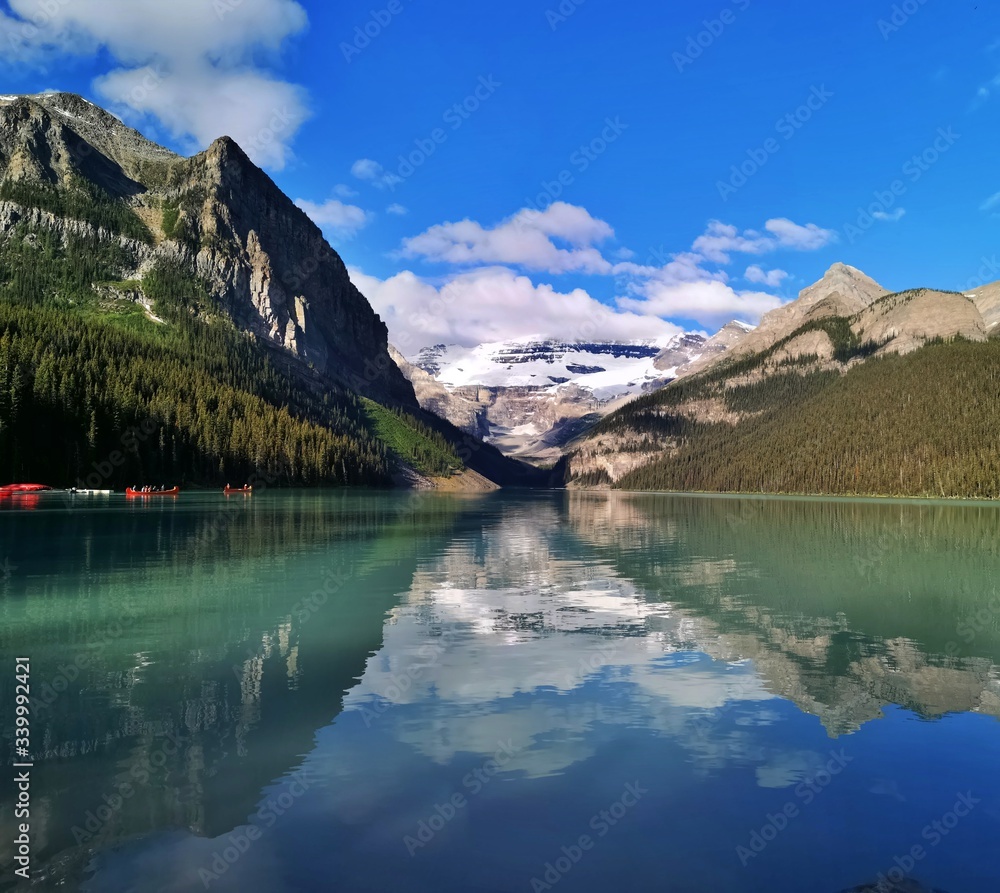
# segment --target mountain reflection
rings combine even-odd
[[[1000,564],[1000,507],[905,503],[625,495],[608,497],[572,494],[565,514],[575,534],[656,602],[668,603],[697,622],[699,649],[722,659],[750,659],[770,690],[820,718],[831,735],[852,731],[893,703],[927,717],[971,711],[1000,716],[1000,694],[996,666],[1000,659],[1000,600],[995,582]]]
[[[156,859],[203,864],[214,840],[245,825],[273,788],[298,770],[312,771],[331,835],[392,818],[383,835],[397,841],[421,816],[428,800],[414,789],[423,774],[481,764],[504,745],[513,755],[495,775],[522,786],[571,776],[641,735],[668,742],[695,778],[736,768],[751,773],[759,790],[789,788],[816,774],[830,754],[767,731],[797,716],[816,717],[830,737],[849,736],[898,707],[929,719],[960,712],[1000,716],[998,604],[992,582],[1000,562],[999,511],[991,507],[570,493],[472,498],[277,494],[222,509],[207,503],[141,512],[42,510],[0,515],[3,554],[17,555],[18,570],[0,594],[0,652],[31,654],[38,689],[89,656],[67,687],[36,713],[34,735],[46,777],[35,818],[36,853],[49,881],[78,880],[90,859],[97,889],[123,889],[130,857],[112,849],[135,840],[146,866],[170,874]],[[144,766],[148,777],[112,815],[89,828],[86,818]],[[882,779],[869,788],[886,801],[904,800],[894,781]],[[0,800],[1,823],[13,822],[11,801]],[[0,694],[9,703],[11,681],[1,679]]]
[[[386,705],[420,704],[419,719],[399,711],[397,736],[442,763],[462,751],[486,753],[503,730],[527,756],[517,762],[523,773],[552,773],[587,755],[586,731],[599,724],[647,727],[681,739],[705,766],[741,758],[739,737],[711,742],[712,711],[737,708],[745,725],[767,723],[779,698],[820,719],[832,738],[855,730],[894,703],[926,717],[969,711],[1000,716],[1000,684],[993,660],[994,634],[978,636],[973,649],[958,633],[964,618],[989,603],[991,589],[974,587],[976,575],[987,585],[998,551],[980,525],[995,523],[996,512],[953,508],[583,494],[573,493],[562,506],[544,502],[510,507],[502,521],[475,539],[455,541],[434,567],[420,572],[390,618],[382,647],[344,703],[370,720],[386,712]],[[520,695],[579,692],[569,710],[557,699],[518,700]],[[564,752],[552,746],[553,735],[573,742]],[[627,695],[608,701],[606,688],[627,689]]]

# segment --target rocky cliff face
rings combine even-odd
[[[174,153],[153,143],[109,113],[73,94],[50,93],[34,96],[0,96],[0,168],[3,180],[33,180],[55,185],[67,185],[72,177],[81,177],[99,186],[115,197],[132,197],[148,191],[143,181],[169,165],[182,160]]]
[[[1000,320],[1000,281],[981,286],[967,293],[967,297],[973,300],[982,317],[988,331],[992,331]]]
[[[883,287],[856,268],[840,263],[833,265],[819,281],[801,291],[798,299],[765,314],[757,328],[740,339],[730,347],[727,356],[744,356],[764,350],[793,332],[809,320],[837,316],[850,316],[862,310],[887,293]]]
[[[958,337],[973,341],[982,341],[986,339],[987,326],[976,304],[965,295],[928,289],[919,289],[882,298],[852,317],[852,329],[861,339],[885,345],[881,351],[903,354],[916,350],[928,341],[937,338],[948,340]]]
[[[481,439],[488,435],[490,427],[486,415],[486,407],[478,400],[471,400],[449,390],[424,369],[411,363],[391,344],[389,350],[391,358],[411,384],[421,407],[449,421],[464,431]]]
[[[707,368],[719,360],[750,335],[754,331],[754,327],[738,321],[732,321],[709,339],[704,340],[697,355],[690,357],[675,369],[675,376],[679,378],[690,375]],[[658,358],[658,363],[668,363],[674,361],[671,356],[669,359]]]
[[[121,270],[122,280],[140,279],[162,260],[174,262],[197,274],[224,312],[239,326],[273,349],[308,365],[337,384],[384,401],[416,406],[413,389],[389,357],[386,327],[350,281],[343,261],[326,242],[317,226],[228,138],[221,138],[201,154],[185,159],[149,141],[111,115],[76,96],[58,93],[0,99],[0,187],[32,186],[64,193],[85,189],[125,201],[150,231],[150,239],[134,239],[103,230],[99,236],[122,247],[129,268]],[[0,239],[21,222],[59,232],[96,230],[94,223],[50,213],[8,190],[11,198],[0,203]]]
[[[672,340],[654,359],[654,368],[668,375],[675,375],[677,370],[686,366],[703,355],[709,340],[697,333],[689,333]]]

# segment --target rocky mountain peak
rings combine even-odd
[[[106,220],[134,216],[130,239],[121,242],[127,259],[118,273],[121,280],[140,280],[161,262],[181,265],[200,280],[219,307],[242,329],[347,388],[415,408],[413,389],[388,356],[386,326],[350,281],[344,264],[317,227],[230,137],[221,137],[200,154],[185,159],[150,141],[106,111],[71,93],[45,93],[36,96],[0,96],[0,185],[17,183],[0,203],[0,241],[20,223],[81,236],[121,239],[124,232],[111,230]],[[54,213],[53,189],[74,193],[74,219]],[[118,200],[117,216],[106,214],[108,200]],[[99,188],[92,195],[87,184]]]
[[[799,300],[805,303],[814,303],[837,293],[856,311],[868,306],[874,301],[888,293],[881,285],[857,268],[839,262],[832,265],[820,280],[800,292]]]
[[[251,167],[256,167],[248,156],[233,138],[226,136],[222,136],[213,141],[204,153],[206,161],[220,169],[230,168],[234,171],[241,171]]]
[[[724,325],[712,338],[719,338],[720,336],[729,335],[742,336],[754,330],[755,327],[751,325],[738,320],[734,320]]]
[[[34,95],[0,95],[0,180],[65,186],[78,177],[94,183],[113,196],[121,198],[135,195],[146,188],[139,182],[149,176],[152,168],[160,169],[182,159],[172,152],[153,143],[109,113],[75,94],[67,93],[45,93]]]
[[[164,161],[179,160],[179,156],[149,140],[115,116],[78,95],[63,91],[30,95],[12,95],[0,96],[0,130],[10,133],[12,122],[33,123],[35,129],[64,144],[81,160],[96,150],[127,169],[134,167],[137,161]],[[82,147],[80,140],[84,140],[89,150]]]

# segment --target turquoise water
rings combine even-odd
[[[994,855],[1000,828],[1000,594],[1000,506],[567,493],[470,495],[261,493],[229,499],[210,493],[130,505],[121,498],[43,498],[32,506],[0,508],[0,683],[4,765],[14,763],[14,657],[32,659],[32,872],[37,889],[103,891],[530,891],[833,892],[904,875],[949,893],[997,890],[1000,874]],[[13,888],[15,792],[0,786],[0,889]]]

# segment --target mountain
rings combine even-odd
[[[395,360],[413,387],[421,406],[444,417],[464,431],[477,435],[510,455],[548,462],[561,457],[563,445],[581,434],[624,399],[662,387],[676,376],[677,370],[700,357],[707,339],[698,334],[684,334],[660,340],[600,342],[568,342],[549,339],[531,339],[481,344],[472,348],[441,344],[426,347],[407,359],[396,353]]]
[[[1000,322],[1000,282],[989,283],[967,293],[968,297],[972,299],[980,313],[989,332]]]
[[[268,481],[304,484],[384,483],[455,475],[480,466],[496,478],[525,480],[521,467],[419,408],[411,385],[389,356],[386,326],[350,281],[344,264],[314,223],[226,136],[189,159],[157,146],[107,112],[70,93],[0,97],[0,369],[0,477],[73,483],[95,475],[110,487],[149,479],[212,483],[259,473]],[[138,442],[133,431],[148,431]]]
[[[667,349],[655,360],[656,369],[672,369],[672,378],[678,378],[695,373],[713,364],[747,337],[756,328],[740,321],[731,321],[710,338],[703,339],[696,354],[685,358],[678,356],[674,351]]]
[[[759,325],[752,331],[732,339],[724,356],[745,356],[765,350],[809,321],[836,316],[849,316],[862,310],[887,293],[885,289],[862,272],[845,264],[839,263],[833,265],[819,281],[800,292],[798,299],[769,312],[763,316]],[[723,358],[721,351],[711,362],[686,370],[688,374],[708,368]]]
[[[640,489],[989,497],[1000,495],[995,469],[1000,463],[1000,401],[994,383],[1000,376],[1000,341],[994,340],[980,306],[989,311],[1000,284],[985,286],[974,296],[925,288],[890,294],[858,270],[838,264],[794,302],[765,316],[759,328],[741,337],[723,356],[655,393],[635,399],[608,416],[575,446],[567,464],[571,487],[607,486]]]
[[[121,199],[122,220],[128,211],[135,220],[117,228],[130,267],[125,278],[140,277],[161,259],[181,263],[203,280],[224,311],[243,330],[315,366],[317,370],[371,395],[412,404],[412,391],[387,356],[385,326],[350,281],[343,262],[324,239],[321,232],[227,136],[216,140],[206,151],[186,160],[152,143],[108,113],[74,95],[58,93],[8,99],[0,104],[0,198],[20,203],[22,209],[7,211],[3,224],[54,225],[57,231],[82,232],[88,223],[102,225],[93,209]],[[82,212],[74,214],[74,201]]]

